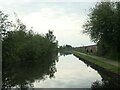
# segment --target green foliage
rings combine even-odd
[[[50,29],[46,35],[42,35],[38,34],[35,33],[31,30],[28,31],[25,25],[24,25],[18,18],[16,23],[14,23],[14,26],[10,26],[15,30],[9,30],[9,31],[5,28],[4,27],[0,27],[1,30],[6,30],[6,33],[2,41],[2,45],[3,45],[2,49],[4,50],[2,50],[3,56],[3,60],[8,62],[19,61],[38,61],[42,58],[48,55],[52,55],[57,52],[58,41],[55,40],[56,37],[53,35],[53,31],[50,31]],[[4,22],[2,20],[5,18],[3,16],[1,20],[1,22],[3,22],[3,23],[3,25],[6,25],[6,22]],[[6,19],[7,21],[7,16]]]
[[[65,55],[63,56],[68,55],[73,53],[71,52],[75,49],[70,45],[67,44],[63,46],[60,46],[58,50],[59,50],[60,55]]]
[[[28,60],[29,61],[38,60],[42,57],[47,55],[51,52],[53,52],[52,50],[56,49],[57,46],[47,39],[45,37],[38,34],[35,34],[33,35],[24,31],[20,30],[21,31],[13,31],[9,32],[8,36],[5,39],[4,37],[3,46],[3,61],[7,57],[14,58],[19,61],[24,61]]]
[[[116,57],[120,56],[120,44],[119,46],[120,40],[120,29],[119,31],[120,25],[119,23],[120,19],[119,15],[120,13],[120,2],[101,2],[96,4],[95,8],[91,9],[91,12],[89,16],[89,19],[83,27],[86,29],[82,32],[89,34],[91,38],[91,40],[98,43],[98,52],[101,53],[103,54],[101,55],[109,55],[111,57],[115,56]]]
[[[66,51],[70,52],[68,51],[73,51],[73,47],[71,45],[67,45],[67,44],[63,46],[61,46],[59,47],[59,51],[62,52],[68,52]]]
[[[0,39],[1,39],[5,36],[7,32],[11,27],[12,25],[10,21],[8,21],[7,17],[8,19],[8,15],[4,14],[1,10],[0,12]]]
[[[48,46],[49,44],[49,48],[48,52],[51,53],[52,50],[54,53],[54,51],[57,52],[58,45],[58,41],[57,41],[55,36],[53,35],[53,31],[51,31],[49,30],[47,34],[46,32],[45,39],[49,42]]]
[[[51,31],[49,29],[48,34],[47,32],[45,37],[49,40],[49,41],[53,43],[53,41],[54,43],[56,38],[53,34],[53,31]]]
[[[90,55],[83,53],[75,51],[72,53],[77,57],[86,61],[87,62],[89,62],[102,68],[113,73],[115,73],[119,75],[120,75],[119,70],[120,72],[120,67],[116,64],[112,64],[111,61],[108,60],[108,59],[96,56]]]
[[[25,25],[18,19],[17,18],[16,23],[9,22],[8,17],[8,15],[6,15],[0,11],[0,32],[2,43],[2,66],[3,68],[2,73],[3,77],[2,79],[3,83],[2,88],[4,90],[10,89],[10,88],[15,86],[21,88],[21,89],[25,89],[31,86],[32,82],[33,82],[37,79],[42,79],[44,80],[48,75],[50,78],[54,77],[54,74],[56,71],[55,65],[57,58],[56,59],[57,54],[57,50],[58,42],[53,34],[53,31],[50,31],[50,29],[46,35],[37,34],[32,31],[34,30],[27,30],[26,25]],[[1,41],[0,43],[1,45]]]

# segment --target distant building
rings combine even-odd
[[[79,47],[79,48],[81,52],[90,53],[96,53],[97,51],[97,45],[91,45],[87,46]]]
[[[96,53],[97,51],[97,45],[91,45],[89,46],[85,46],[85,50],[92,53]]]

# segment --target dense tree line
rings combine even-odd
[[[65,55],[63,56],[67,55],[72,54],[72,52],[74,49],[71,45],[65,44],[67,45],[60,46],[58,49],[58,50],[60,54],[61,55]]]
[[[98,54],[104,56],[110,57],[111,59],[111,57],[115,59],[119,59],[120,55],[120,44],[119,46],[120,42],[120,2],[100,2],[96,4],[94,8],[91,9],[91,13],[89,15],[89,19],[85,24],[83,27],[86,29],[82,32],[89,34],[91,38],[91,40],[97,43],[98,49]]]
[[[49,78],[55,77],[54,76],[55,71],[56,73],[56,68],[55,66],[57,60],[58,62],[57,56],[57,52],[58,42],[53,34],[53,31],[49,30],[46,34],[39,34],[32,31],[34,30],[28,30],[26,26],[18,18],[14,24],[13,22],[8,20],[8,15],[4,14],[1,10],[0,13],[0,40],[2,43],[2,84],[2,90],[7,90],[12,88],[13,87],[19,88],[27,90],[27,88],[33,87],[32,86],[32,84],[36,79],[43,80],[49,76]]]
[[[12,61],[40,61],[40,59],[49,55],[49,56],[56,52],[57,50],[57,45],[58,43],[55,36],[53,35],[53,31],[48,30],[50,31],[44,35],[40,35],[42,34],[35,33],[31,30],[27,30],[26,25],[25,25],[18,19],[17,18],[16,23],[14,23],[8,20],[8,15],[7,15],[0,11],[0,32],[2,43],[2,53],[3,61],[11,62]]]
[[[65,52],[63,53],[67,52],[65,53],[73,51],[74,48],[70,45],[66,44],[66,45],[61,46],[58,48],[59,52]]]

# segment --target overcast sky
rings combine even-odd
[[[58,0],[0,0],[0,10],[7,14],[9,14],[10,17],[14,17],[14,11],[26,26],[27,25],[28,28],[33,27],[33,30],[36,32],[46,34],[49,29],[54,31],[54,34],[59,42],[59,45],[62,45],[69,44],[73,46],[77,46],[90,45],[95,43],[91,42],[89,36],[83,34],[82,32],[83,28],[82,27],[88,17],[86,16],[88,15],[90,11],[89,9],[95,6],[96,0]]]

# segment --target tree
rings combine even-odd
[[[35,33],[31,30],[27,30],[26,25],[21,22],[19,18],[18,20],[17,18],[16,23],[12,24],[14,23],[11,24],[15,25],[11,27],[15,30],[9,30],[9,32],[7,31],[2,41],[2,44],[3,48],[2,46],[3,51],[2,49],[3,60],[7,62],[22,61],[40,61],[40,60],[42,61],[44,57],[48,56],[49,55],[53,56],[53,54],[56,54],[58,44],[58,40],[57,42],[55,35],[54,37],[52,30],[51,32],[50,29],[46,35],[43,35]],[[6,26],[4,27],[7,27],[6,24],[6,22],[5,22],[2,24]],[[3,26],[1,29],[4,30]],[[4,29],[8,30],[6,28]],[[2,20],[1,21],[2,23]]]
[[[54,41],[55,43],[56,38],[53,34],[53,31],[49,30],[47,34],[46,32],[46,37],[49,41],[53,43]]]
[[[10,29],[12,25],[13,24],[9,21],[8,20],[8,15],[3,13],[4,12],[0,11],[0,39],[4,38],[5,37],[7,33]]]
[[[84,33],[88,33],[86,34],[90,35],[92,41],[97,42],[95,43],[102,44],[97,46],[104,46],[104,47],[108,53],[103,53],[106,55],[110,55],[111,57],[114,56],[118,57],[120,54],[120,45],[117,43],[120,43],[120,34],[119,34],[120,32],[119,27],[120,29],[119,21],[120,21],[119,17],[120,11],[120,2],[101,2],[97,3],[95,7],[91,9],[91,13],[89,15],[89,19],[85,24],[83,27],[86,29],[82,32]]]
[[[17,22],[13,23],[9,22],[6,15],[1,12],[0,13],[0,34],[2,34],[2,64],[3,70],[2,75],[3,73],[2,83],[3,81],[2,88],[3,90],[6,89],[10,89],[15,86],[18,87],[20,87],[22,89],[26,89],[30,83],[30,85],[37,78],[41,79],[45,79],[47,74],[50,78],[54,77],[54,73],[56,72],[55,64],[57,59],[56,49],[57,51],[58,42],[55,38],[52,31],[47,31],[49,32],[45,35],[37,34],[35,33],[31,30],[27,30],[27,26],[23,24],[20,20],[21,19],[17,19]],[[28,69],[32,72],[32,74],[26,73],[26,76],[24,73],[29,70]],[[1,41],[0,43],[0,52],[1,50]],[[14,30],[12,30],[8,28],[12,28]],[[35,74],[36,70],[38,70],[37,73],[36,72]],[[28,67],[28,68],[25,67],[29,66]],[[14,26],[9,26],[12,25]],[[1,51],[0,53],[1,54]],[[0,57],[1,59],[1,56]],[[20,70],[22,71],[19,71]],[[28,77],[29,76],[31,77]]]
[[[45,37],[49,42],[49,47],[48,52],[50,53],[51,51],[55,52],[53,51],[57,52],[58,45],[58,41],[56,40],[56,36],[54,36],[53,31],[49,30],[48,29],[48,33],[46,33]]]

